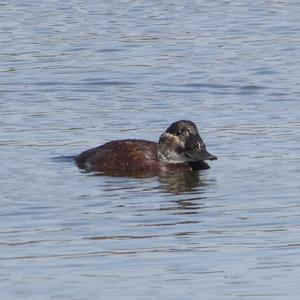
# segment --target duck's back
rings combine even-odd
[[[98,147],[84,151],[76,157],[76,162],[79,168],[95,171],[106,172],[112,172],[116,171],[123,172],[156,171],[159,167],[159,163],[157,155],[157,143],[145,140],[129,139],[127,140],[122,140],[112,141]]]

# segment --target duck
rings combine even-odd
[[[160,136],[158,142],[151,141],[140,139],[132,139],[114,140],[94,148],[86,150],[75,157],[75,161],[78,168],[88,171],[92,171],[106,173],[116,173],[118,174],[135,172],[157,174],[164,172],[191,171],[200,170],[210,168],[206,161],[209,160],[216,160],[218,157],[210,153],[206,150],[206,146],[203,140],[200,136],[196,125],[192,121],[184,120],[180,120],[171,124]]]

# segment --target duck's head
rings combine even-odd
[[[183,163],[199,161],[210,160],[215,160],[218,158],[207,151],[204,143],[198,132],[196,125],[190,121],[182,120],[172,123],[168,128],[160,137],[158,144],[158,158],[162,161],[168,163]]]

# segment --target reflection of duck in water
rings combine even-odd
[[[162,192],[172,193],[174,194],[178,194],[191,191],[201,185],[202,186],[207,185],[203,182],[202,182],[198,172],[182,171],[178,172],[166,172],[159,174],[159,181],[161,184],[160,188]]]
[[[171,124],[167,130],[161,135],[158,143],[150,141],[134,139],[120,140],[112,141],[98,147],[84,151],[75,158],[76,163],[79,168],[88,170],[114,174],[139,173],[157,174],[162,172],[182,170],[189,171],[210,168],[204,160],[214,160],[218,158],[207,151],[205,145],[199,134],[196,126],[193,122],[182,120]]]

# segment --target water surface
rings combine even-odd
[[[0,5],[0,123],[1,127],[0,212],[0,296],[5,299],[299,299],[300,256],[299,149],[300,125],[300,55],[299,23],[300,6],[297,1],[161,1],[35,1],[25,2],[14,0]],[[209,150],[220,158],[210,163],[211,169],[195,173],[146,178],[101,176],[79,171],[70,158],[59,162],[55,157],[70,156],[113,139],[128,138],[157,139],[170,123],[179,119],[189,119],[197,124]]]

